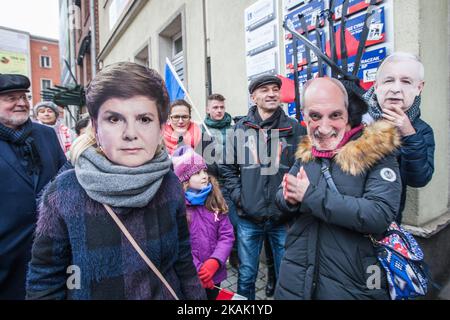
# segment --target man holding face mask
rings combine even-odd
[[[364,116],[364,122],[369,123],[383,118],[397,128],[401,138],[402,146],[397,158],[400,168],[401,179],[403,184],[400,209],[396,220],[399,224],[402,219],[402,212],[405,206],[406,194],[406,186],[417,188],[426,186],[431,179],[434,171],[434,154],[435,146],[433,130],[427,123],[420,118],[421,93],[424,87],[424,67],[417,57],[408,53],[397,52],[386,58],[379,68],[375,85],[364,96],[369,105],[369,113]]]

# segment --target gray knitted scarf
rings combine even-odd
[[[149,162],[138,167],[128,167],[117,165],[111,162],[104,156],[98,153],[94,147],[90,147],[81,154],[75,166],[75,173],[80,184],[87,193],[89,197],[98,202],[121,208],[140,208],[145,206],[151,201],[161,185],[163,178],[170,170],[171,162],[166,151],[162,151]]]
[[[375,92],[375,87],[371,87],[363,96],[363,98],[369,106],[368,112],[373,119],[377,120],[382,118],[382,111],[380,106],[379,106]],[[416,118],[420,117],[420,112],[421,96],[416,96],[416,97],[411,107],[405,112],[412,124]]]

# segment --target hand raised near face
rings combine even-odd
[[[384,108],[382,117],[394,126],[397,127],[402,137],[408,136],[416,133],[416,132],[409,119],[405,112],[401,108],[400,106],[391,106],[388,108]]]

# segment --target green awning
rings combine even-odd
[[[73,105],[81,107],[85,105],[85,94],[84,87],[80,85],[77,85],[66,87],[55,85],[55,87],[46,89],[41,91],[41,97],[46,101],[51,101],[58,105],[63,106]]]

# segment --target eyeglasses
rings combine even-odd
[[[172,121],[177,121],[181,120],[186,121],[190,119],[191,117],[188,115],[174,115],[170,116],[170,118]]]

